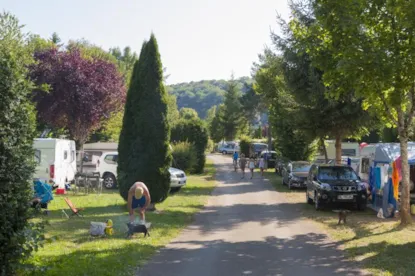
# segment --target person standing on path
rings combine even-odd
[[[245,154],[241,154],[241,156],[239,160],[239,165],[241,169],[242,173],[242,178],[240,179],[244,179],[245,175],[245,169],[247,161],[244,155]]]
[[[251,156],[250,160],[249,161],[249,168],[251,172],[251,178],[249,179],[253,179],[254,170],[255,166],[255,161],[253,157]]]
[[[239,156],[239,155],[237,151],[235,150],[234,154],[233,155],[233,163],[235,172],[237,171],[237,167],[238,163],[237,164]]]
[[[263,177],[263,174],[265,166],[265,162],[263,158],[260,158],[259,162],[259,166],[261,173],[261,177]]]

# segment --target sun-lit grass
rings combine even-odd
[[[356,261],[374,275],[415,275],[415,227],[401,228],[397,219],[379,219],[374,211],[370,210],[362,212],[352,209],[352,213],[347,217],[347,224],[338,225],[338,215],[329,209],[322,211],[315,211],[313,206],[306,203],[304,190],[296,190],[290,191],[287,187],[282,185],[281,177],[277,176],[274,172],[268,172],[267,176],[272,182],[277,191],[284,194],[287,203],[293,204],[293,207],[300,207],[301,215],[318,223],[324,228],[332,239],[341,242],[342,246],[346,252],[348,257]]]
[[[126,239],[126,223],[128,219],[126,204],[116,191],[107,192],[103,194],[73,195],[70,191],[68,196],[77,208],[85,208],[83,218],[74,217],[67,219],[61,211],[65,210],[70,215],[69,209],[61,196],[56,196],[50,206],[51,214],[47,217],[50,224],[46,229],[47,237],[51,240],[27,262],[36,266],[35,275],[134,275],[133,271],[151,257],[158,249],[166,244],[179,233],[181,229],[192,221],[193,214],[202,208],[215,185],[214,176],[215,171],[212,162],[208,161],[205,174],[189,176],[187,186],[180,191],[171,196],[164,202],[156,206],[158,212],[146,214],[146,221],[153,223],[150,231],[151,237],[144,238],[138,234],[131,239]],[[113,220],[115,232],[113,236],[102,238],[94,238],[89,235],[90,221],[105,222],[108,218]]]

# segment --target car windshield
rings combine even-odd
[[[319,174],[319,179],[322,180],[358,180],[358,177],[351,167],[320,167]]]
[[[277,158],[277,154],[275,153],[267,152],[269,153],[263,153],[263,157],[266,157],[270,159],[275,159]]]
[[[294,162],[292,170],[294,172],[308,172],[310,168],[310,165],[308,164],[295,164]]]

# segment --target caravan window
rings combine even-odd
[[[35,162],[38,164],[42,163],[41,162],[41,151],[37,149],[35,151]]]
[[[356,150],[354,149],[342,149],[342,156],[356,156]]]
[[[64,160],[67,160],[68,156],[68,151],[65,150],[64,153]]]
[[[106,157],[105,155],[104,162],[106,162],[108,164],[117,164],[117,160],[118,156],[116,155],[107,155]]]
[[[75,152],[73,149],[71,152],[71,161],[72,163],[75,159]]]
[[[369,173],[369,171],[370,163],[369,158],[362,158],[361,173],[365,173],[365,174]]]

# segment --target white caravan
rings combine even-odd
[[[355,142],[343,142],[341,143],[342,153],[342,157],[353,157],[358,158],[360,155],[360,147],[359,143]],[[333,140],[327,140],[325,141],[326,145],[327,155],[329,160],[335,160],[336,156],[335,141]],[[325,159],[324,153],[322,151],[314,158],[317,160],[321,160]]]
[[[64,188],[66,182],[67,183],[73,181],[76,173],[76,146],[73,140],[45,138],[34,139],[33,147],[35,151],[35,161],[37,164],[34,177],[46,181],[52,180],[55,183],[59,185],[59,188]]]

